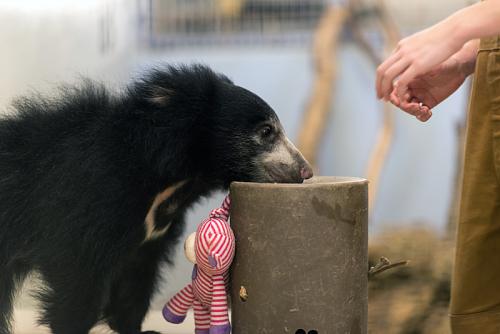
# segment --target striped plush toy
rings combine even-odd
[[[193,234],[187,238],[185,245],[186,257],[195,264],[193,269],[192,282],[173,297],[163,308],[163,316],[170,323],[181,323],[185,318],[188,310],[192,305],[194,309],[195,323],[195,334],[229,334],[231,330],[228,315],[226,285],[228,278],[228,271],[234,257],[235,245],[235,237],[227,221],[229,217],[230,200],[228,195],[223,202],[222,207],[212,210],[208,219],[204,220]]]

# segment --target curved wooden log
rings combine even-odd
[[[337,64],[335,56],[339,37],[345,22],[349,15],[349,11],[345,8],[340,6],[331,6],[326,12],[321,19],[314,35],[313,48],[314,70],[315,76],[312,93],[306,109],[298,139],[298,147],[309,162],[315,167],[317,163],[316,159],[319,145],[324,133],[327,120],[331,104],[332,95],[336,73]]]

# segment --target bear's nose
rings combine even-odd
[[[311,167],[307,165],[303,167],[302,167],[300,171],[301,178],[304,179],[308,179],[312,177],[313,175],[313,171]]]

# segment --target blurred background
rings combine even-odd
[[[121,87],[148,68],[165,63],[204,63],[258,94],[275,109],[290,137],[314,164],[318,175],[366,176],[371,182],[370,246],[373,262],[379,256],[387,256],[394,260],[411,259],[413,265],[378,276],[370,284],[370,333],[447,333],[446,312],[452,252],[463,130],[469,89],[467,84],[436,109],[430,122],[423,124],[403,113],[381,103],[375,97],[374,82],[376,66],[400,38],[432,24],[474,1],[458,0],[385,0],[364,0],[99,0],[0,0],[0,111],[7,112],[11,98],[34,91],[49,93],[61,82],[71,83],[87,77],[102,81],[113,89]],[[153,312],[189,280],[191,268],[179,246],[174,268],[165,268],[164,284],[154,303]],[[219,205],[224,194],[216,194],[195,207],[189,214],[186,234],[191,232],[212,207]],[[34,307],[32,302],[24,293],[18,304],[19,314]]]

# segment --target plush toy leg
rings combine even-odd
[[[222,275],[213,275],[213,281],[212,302],[210,310],[210,330],[209,334],[230,334],[231,328],[229,321],[226,289],[224,279]]]
[[[194,307],[195,327],[195,334],[209,334],[210,326],[210,313],[208,309],[197,300],[194,300],[193,307]]]
[[[193,291],[191,283],[172,298],[163,308],[163,315],[166,320],[171,323],[178,324],[183,322],[186,316],[188,309],[192,306],[194,299]]]

